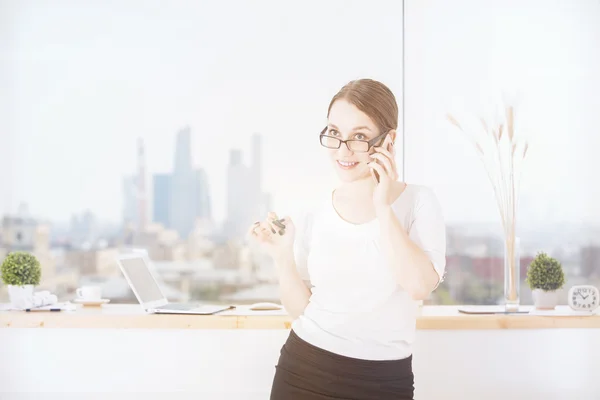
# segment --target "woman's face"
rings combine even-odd
[[[332,106],[329,115],[327,128],[324,134],[328,136],[344,140],[360,140],[367,141],[380,135],[381,133],[372,120],[367,115],[352,104],[343,99],[335,102]],[[335,149],[327,148],[328,154],[334,168],[339,178],[344,182],[351,182],[362,179],[371,177],[370,167],[366,164],[373,160],[370,156],[373,152],[372,146],[368,152],[351,151],[345,143],[341,143],[339,149]],[[384,144],[387,145],[390,138],[386,135]],[[381,141],[377,141],[376,146],[382,145]]]

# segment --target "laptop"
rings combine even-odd
[[[136,253],[117,256],[117,262],[127,281],[143,309],[148,313],[165,314],[191,314],[208,315],[213,314],[234,308],[233,306],[219,305],[209,305],[169,303],[167,299],[161,290],[149,268],[150,262],[149,258],[143,254]]]

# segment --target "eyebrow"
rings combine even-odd
[[[351,131],[366,130],[371,131],[371,129],[367,126],[360,126],[353,128],[353,130]],[[335,125],[330,123],[329,126],[335,129],[340,129]]]

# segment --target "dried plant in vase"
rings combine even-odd
[[[520,283],[519,270],[520,266],[519,243],[516,233],[516,218],[518,207],[518,194],[520,185],[522,166],[527,154],[528,142],[518,140],[515,128],[515,110],[513,106],[503,104],[490,120],[480,117],[474,128],[467,128],[467,124],[461,123],[451,114],[447,114],[447,119],[465,135],[473,145],[485,168],[493,188],[501,218],[504,232],[505,252],[504,256],[505,274],[505,301],[507,311],[516,311],[519,307],[519,289]]]

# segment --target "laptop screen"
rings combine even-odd
[[[141,303],[148,303],[154,301],[162,300],[164,297],[153,277],[151,274],[149,269],[142,257],[120,259],[121,264],[131,283],[138,295]]]

